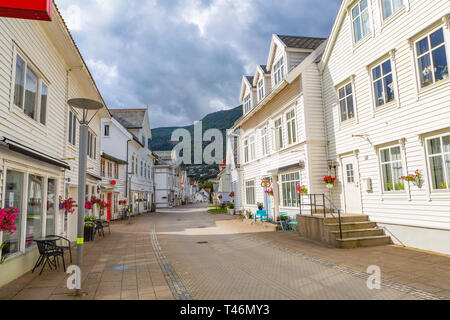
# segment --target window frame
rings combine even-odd
[[[351,7],[349,11],[349,15],[351,22],[352,35],[353,43],[354,45],[358,44],[372,33],[371,17],[370,8],[370,0],[359,0]],[[367,33],[363,35],[362,13],[365,11],[367,11],[368,15],[368,31]],[[361,38],[357,40],[356,41],[355,28],[354,22],[358,19],[360,19],[360,26]],[[367,5],[367,6],[362,12],[361,10],[360,5],[362,1],[366,1]],[[357,6],[359,11],[359,12],[356,18],[353,17],[353,11]]]
[[[338,100],[339,120],[341,124],[343,124],[351,122],[356,121],[356,105],[354,84],[353,81],[346,81],[346,82],[339,86],[336,91]],[[353,109],[353,115],[352,117],[348,117],[348,104],[347,102],[350,95],[352,97]],[[346,112],[347,116],[345,120],[342,120],[342,117],[341,102],[343,99],[345,102]],[[344,97],[340,99],[340,94],[339,92],[342,88],[344,91]],[[347,86],[350,85],[351,87],[351,94],[347,94]]]
[[[394,73],[394,65],[393,60],[391,56],[390,56],[373,65],[370,69],[371,89],[373,94],[372,99],[372,103],[374,104],[375,110],[388,106],[392,104],[396,104],[397,98],[397,88],[395,84],[396,82],[396,76]],[[391,85],[392,87],[391,89],[393,93],[393,100],[386,102],[385,82],[385,78],[390,75],[392,79]],[[383,86],[383,104],[377,105],[377,101],[375,85],[377,81],[381,81]],[[387,74],[383,74],[383,64],[388,61],[390,62],[390,70]],[[381,75],[378,79],[374,79],[373,71],[378,67],[380,68]]]
[[[109,124],[105,124],[104,126],[104,130],[103,131],[104,137],[110,137],[110,126]]]
[[[297,125],[296,112],[295,108],[292,108],[292,109],[285,113],[286,120],[287,138],[287,146],[290,146],[296,143],[297,143]],[[289,115],[290,116],[292,117],[288,119]]]
[[[12,73],[10,104],[10,109],[14,110],[16,113],[25,115],[27,120],[33,120],[32,123],[37,124],[47,129],[49,106],[49,99],[51,88],[50,83],[28,57],[21,50],[14,46],[13,56]],[[36,86],[36,97],[34,105],[34,116],[30,117],[25,111],[27,75],[28,69],[32,72],[36,78],[37,83]],[[24,73],[22,98],[21,102],[22,106],[16,105],[15,100],[17,69],[17,56],[24,62]],[[42,102],[42,90],[44,84],[47,89],[47,94],[44,123],[41,122]]]
[[[390,5],[391,9],[391,13],[389,16],[385,17],[384,13],[385,13],[384,1],[383,0],[379,0],[379,4],[381,17],[383,23],[387,20],[392,17],[401,10],[406,7],[405,1],[410,1],[408,0],[402,0],[402,5],[399,7],[394,12],[393,7],[394,9],[393,1],[395,0],[389,0]]]
[[[420,33],[423,35],[417,37],[412,43],[412,47],[417,81],[417,87],[419,92],[427,90],[445,82],[449,81],[450,77],[450,73],[448,70],[448,68],[450,61],[449,47],[448,42],[449,42],[448,35],[448,30],[445,25],[439,24],[439,25],[426,32]],[[444,46],[446,52],[447,66],[447,71],[448,73],[447,78],[441,79],[443,80],[436,81],[434,72],[432,74],[433,81],[430,85],[422,86],[420,66],[419,65],[419,58],[429,54],[432,68],[434,70],[434,60],[431,52],[443,46]],[[443,33],[444,42],[435,48],[431,48],[431,44],[430,35],[434,33],[440,29],[442,29]],[[417,43],[421,41],[427,37],[428,50],[420,55],[418,55],[417,47]]]
[[[69,123],[68,130],[68,141],[72,146],[76,146],[76,142],[77,130],[76,131],[77,123],[77,117],[75,112],[73,112],[69,107],[69,115],[68,119]],[[71,121],[71,125],[70,123]]]
[[[255,179],[250,179],[245,181],[245,201],[246,205],[256,205],[256,186]],[[249,197],[249,193],[249,189],[253,189],[251,190],[250,190],[252,193],[252,197]],[[249,202],[249,200],[253,200],[253,202]]]
[[[263,100],[265,96],[264,79],[261,77],[262,78],[258,81],[257,85],[258,97],[258,101],[262,101]]]
[[[255,135],[251,135],[249,138],[249,160],[252,161],[256,159],[256,139]]]
[[[406,183],[401,181],[400,177],[405,175],[404,158],[402,150],[402,146],[399,144],[390,145],[385,147],[379,148],[378,152],[379,162],[379,168],[381,176],[381,193],[387,194],[398,193],[405,193],[407,188]],[[386,164],[390,165],[390,171],[392,182],[392,190],[386,190],[386,182],[384,178],[383,169],[383,165],[388,165]],[[400,163],[401,167],[401,173],[399,177],[399,181],[398,182],[403,184],[403,189],[397,189],[395,185],[396,183],[394,180],[394,163]],[[400,160],[393,160],[392,155],[392,149],[397,148],[399,149]],[[383,162],[382,157],[382,152],[386,150],[390,151],[389,152],[389,161]]]
[[[274,137],[275,141],[274,145],[275,151],[278,151],[284,148],[283,129],[283,117],[281,116],[275,120],[274,123],[274,128],[275,132]],[[277,126],[277,122],[279,121],[279,126]],[[278,131],[279,129],[280,131],[280,132]],[[276,138],[278,137],[279,139]]]
[[[252,108],[251,101],[251,93],[247,94],[244,98],[244,107],[245,113],[246,113],[250,112]]]
[[[430,186],[430,190],[433,192],[450,192],[450,172],[446,172],[445,161],[445,155],[450,155],[450,152],[444,152],[443,145],[443,137],[450,136],[450,132],[432,136],[425,138],[425,147],[427,166],[427,170],[429,177],[428,181]],[[432,173],[432,169],[429,158],[439,156],[441,157],[443,171],[444,183],[446,183],[446,188],[438,189],[434,188],[433,183],[432,177],[433,177]],[[428,141],[439,138],[440,142],[441,151],[439,154],[435,154],[431,155],[430,153]]]
[[[249,161],[249,139],[247,138],[246,137],[243,141],[243,149],[244,159],[244,163],[248,163]]]
[[[286,173],[280,174],[279,178],[281,194],[280,203],[282,203],[281,207],[286,208],[299,208],[300,204],[300,200],[296,188],[298,185],[302,185],[302,176],[300,171],[294,171]],[[288,199],[286,195],[296,195],[295,199]],[[291,175],[298,175],[298,179],[291,179]],[[287,179],[283,181],[283,177],[287,177]],[[287,191],[289,185],[289,194]]]
[[[286,74],[285,65],[285,58],[283,54],[274,64],[273,69],[273,71],[274,87],[278,85],[284,78]]]
[[[261,152],[262,156],[265,156],[269,154],[269,134],[268,127],[266,126],[261,129]]]

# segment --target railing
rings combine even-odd
[[[341,241],[343,237],[342,233],[341,210],[324,194],[299,194],[299,211],[302,216],[302,206],[310,206],[311,216],[318,213],[317,208],[323,208],[323,214],[325,219],[329,213],[335,220],[336,218],[335,214],[337,214],[337,218],[339,226],[339,232]],[[309,198],[309,203],[304,201],[305,196],[308,200]],[[327,206],[328,203],[328,208]]]

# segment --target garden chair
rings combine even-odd
[[[69,251],[70,259],[71,264],[72,262],[71,244],[71,242],[67,238],[57,235],[50,235],[47,237],[55,237],[60,239],[62,245],[58,246],[57,244],[57,247],[62,249],[64,252],[64,250],[68,250]],[[66,242],[66,244],[63,243]]]
[[[104,234],[104,230],[103,225],[101,220],[96,220],[95,222],[94,237],[96,232],[97,232],[99,236],[104,236],[102,237],[106,236]]]
[[[32,268],[32,274],[36,268],[42,264],[42,269],[41,267],[40,275],[41,275],[46,264],[52,271],[52,265],[56,269],[59,265],[59,256],[61,256],[63,261],[64,273],[66,270],[65,265],[64,254],[63,249],[58,247],[54,242],[48,241],[36,241],[38,249],[40,256],[35,266]],[[51,257],[53,257],[53,261],[50,260]]]

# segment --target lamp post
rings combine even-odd
[[[84,204],[86,195],[86,184],[87,162],[87,148],[88,128],[89,124],[101,108],[103,108],[103,104],[97,101],[83,98],[78,98],[76,99],[72,99],[68,101],[69,106],[82,111],[81,119],[79,119],[80,128],[79,133],[79,160],[78,191],[78,204],[77,237],[77,265],[80,269],[81,273],[82,257],[82,252],[84,241],[84,222],[85,208]],[[76,295],[80,296],[81,284],[80,282],[80,288],[76,288]],[[88,117],[90,111],[95,112],[89,120]]]

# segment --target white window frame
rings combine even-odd
[[[339,119],[340,123],[345,123],[353,121],[356,119],[356,106],[355,93],[353,81],[347,81],[342,85],[337,88],[338,107],[339,113]],[[347,100],[350,95],[352,97],[353,109],[353,116],[351,117],[348,116],[348,105]],[[342,120],[342,117],[341,102],[343,99],[345,102],[347,116],[345,120]],[[347,90],[346,89],[348,85],[350,85],[352,90],[351,94],[347,94]],[[340,97],[340,93],[339,93],[342,88],[344,91],[344,97],[342,98]]]
[[[244,159],[244,163],[248,163],[249,161],[249,141],[247,138],[243,140],[243,149]]]
[[[394,72],[394,64],[391,57],[389,57],[378,63],[372,67],[370,69],[371,87],[373,95],[373,101],[375,110],[391,104],[395,104],[397,98],[396,78]],[[391,89],[393,93],[393,99],[390,101],[386,101],[385,78],[389,76],[390,74],[392,78],[391,86],[393,87]],[[377,105],[375,85],[377,81],[381,81],[383,86],[383,104]],[[388,74],[383,74],[382,65],[388,61],[390,61],[391,70]],[[380,67],[381,77],[374,79],[373,71],[378,67]]]
[[[450,155],[450,152],[444,152],[443,145],[443,137],[450,136],[449,132],[442,134],[433,136],[425,138],[426,158],[427,164],[429,177],[429,181],[430,189],[434,192],[450,192],[450,173],[447,173],[445,165],[445,155]],[[438,189],[434,188],[432,178],[432,170],[430,160],[431,157],[436,157],[440,156],[442,160],[443,170],[443,176],[446,184],[446,188]],[[439,138],[440,140],[441,151],[439,154],[435,154],[431,155],[430,153],[428,141],[431,140],[436,139]]]
[[[296,143],[297,142],[297,138],[296,113],[295,109],[292,109],[285,114],[286,119],[287,137],[287,145],[289,146]],[[290,118],[287,117],[292,117]]]
[[[255,180],[253,179],[249,180],[246,180],[245,183],[245,196],[246,202],[244,202],[248,205],[255,205],[256,203],[256,195]],[[252,192],[252,197],[249,197],[249,192]],[[251,190],[252,189],[254,190]],[[254,201],[251,201],[252,200]]]
[[[402,5],[400,6],[395,10],[394,9],[394,1],[396,0],[386,0],[390,2],[391,13],[389,16],[385,17],[385,11],[384,0],[379,0],[380,11],[381,17],[383,22],[387,20],[393,16],[403,8],[407,7],[406,6],[404,2],[409,0],[400,0],[402,1]]]
[[[351,24],[353,43],[356,44],[360,43],[361,41],[371,34],[372,30],[371,20],[370,7],[370,0],[359,0],[355,5],[351,7],[349,13]],[[368,30],[366,34],[363,34],[362,13],[364,12],[367,11],[368,15]],[[354,23],[358,18],[360,21],[360,26],[361,38],[358,40],[356,40],[355,32]],[[362,12],[360,9],[360,5],[362,1],[366,1],[367,5],[367,6]],[[356,17],[353,17],[353,10],[357,7],[358,7],[359,13]]]
[[[281,56],[274,65],[273,71],[274,81],[274,86],[275,86],[281,82],[284,78],[285,74],[285,61],[284,56]]]
[[[23,113],[26,117],[26,119],[30,119],[34,121],[32,122],[43,127],[47,127],[48,120],[49,106],[50,84],[41,73],[26,56],[16,46],[14,49],[14,55],[12,68],[13,76],[12,74],[11,91],[11,108],[14,109],[18,114]],[[25,113],[25,105],[26,83],[27,79],[26,78],[27,71],[28,69],[36,76],[37,82],[36,99],[34,107],[34,118],[31,117]],[[17,59],[18,55],[24,62],[24,82],[22,97],[22,106],[16,105],[14,100],[15,94],[16,76],[16,69]],[[46,112],[45,116],[44,123],[41,122],[41,117],[42,87],[43,83],[47,88]]]
[[[251,93],[249,93],[249,94],[245,96],[244,101],[244,107],[245,113],[247,113],[252,109],[251,102]]]
[[[399,183],[403,184],[403,189],[397,189],[395,185],[394,178],[394,169],[393,165],[396,163],[400,163],[401,167],[401,172],[400,177],[405,175],[405,171],[402,147],[401,145],[396,144],[385,147],[378,149],[379,163],[379,167],[381,179],[381,189],[382,193],[390,194],[393,193],[402,193],[406,192],[406,185],[405,181],[401,181],[399,178]],[[392,190],[386,190],[386,181],[384,181],[383,165],[390,164],[390,172],[392,180]],[[400,160],[392,160],[392,149],[399,148]],[[389,152],[389,161],[383,162],[382,157],[382,152],[386,150],[390,151]]]
[[[104,127],[103,134],[104,132],[104,137],[110,137],[110,126],[109,124],[105,124]]]
[[[426,86],[422,87],[421,82],[421,72],[419,68],[419,59],[429,53],[431,64],[432,70],[434,70],[434,60],[432,56],[432,51],[444,46],[446,52],[447,64],[447,70],[450,62],[450,56],[448,42],[449,42],[448,35],[448,28],[444,25],[440,24],[440,25],[427,32],[420,36],[412,43],[412,47],[417,78],[417,87],[419,91],[426,90],[435,86],[435,85],[449,81],[450,77],[450,71],[448,77],[436,82],[434,72],[432,72],[432,78],[433,80],[431,84]],[[435,48],[431,48],[430,35],[437,31],[442,28],[443,32],[444,42]],[[429,49],[424,53],[420,55],[417,54],[417,43],[425,38],[427,38],[428,42]]]
[[[264,79],[262,78],[258,81],[257,85],[258,89],[258,101],[259,101],[263,100],[264,96],[265,96]]]
[[[274,147],[275,151],[278,151],[284,148],[283,129],[283,117],[278,117],[274,122],[274,131],[275,129],[274,136]],[[281,123],[277,126],[277,122]]]
[[[285,208],[299,208],[299,199],[298,194],[296,189],[297,185],[302,185],[302,176],[300,170],[291,172],[280,174],[279,178],[281,194],[282,196],[280,200],[282,204],[281,206]],[[298,174],[298,179],[292,179],[290,175],[295,175]],[[288,195],[294,195],[295,199],[288,197]],[[287,180],[283,181],[283,177],[287,177]],[[287,192],[288,187],[291,192]]]
[[[261,144],[262,156],[264,156],[269,154],[269,142],[268,131],[268,127],[266,126],[261,129]]]
[[[252,161],[256,159],[256,140],[255,135],[253,135],[249,137],[249,142],[250,158],[249,156],[251,162]]]
[[[68,140],[71,145],[74,146],[76,145],[77,127],[77,116],[75,112],[74,112],[69,108],[69,113],[68,122],[69,120],[68,129]],[[71,121],[71,125],[70,123]]]

